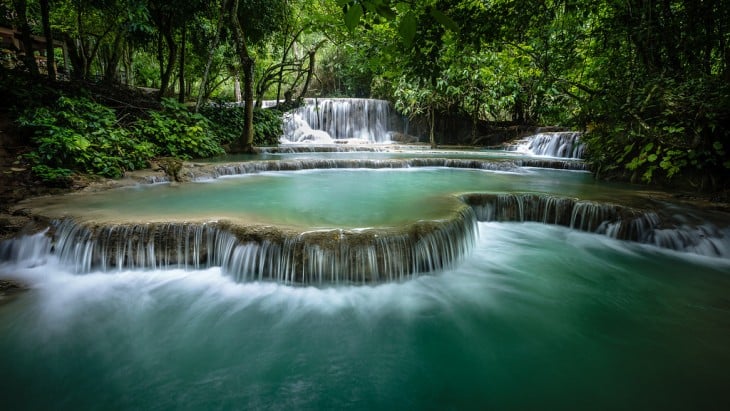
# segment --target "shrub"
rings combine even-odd
[[[215,132],[222,144],[230,144],[241,138],[244,124],[244,108],[240,106],[230,106],[223,103],[218,103],[205,106],[201,109],[201,113],[210,120]],[[275,109],[265,109],[255,108],[253,121],[254,131],[254,146],[266,146],[277,145],[283,132],[282,123],[282,112]]]
[[[150,143],[137,140],[126,130],[118,126],[114,111],[83,97],[75,98],[61,96],[53,106],[25,110],[17,121],[21,127],[32,131],[36,148],[26,155],[35,173],[45,181],[56,184],[68,178],[72,171],[77,171],[115,178],[121,176],[125,171],[146,167],[150,158],[155,154]]]
[[[177,157],[182,159],[201,158],[222,154],[223,150],[220,144],[216,139],[209,120],[203,115],[190,112],[185,106],[170,98],[162,100],[163,111],[150,111],[149,118],[138,121],[134,126],[135,134],[142,140],[147,140],[155,144],[156,148],[156,156]]]

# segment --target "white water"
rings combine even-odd
[[[0,274],[26,283],[31,289],[0,309],[0,386],[6,409],[312,409],[564,409],[708,409],[727,393],[723,374],[730,364],[728,346],[727,261],[687,256],[564,228],[532,223],[482,223],[474,253],[457,267],[410,281],[373,286],[293,287],[270,283],[236,283],[216,267],[203,270],[128,270],[112,273],[73,274],[55,260],[0,264]]]
[[[284,135],[280,141],[285,144],[301,143],[318,144],[347,143],[356,144],[389,143],[390,105],[387,101],[370,99],[307,99],[305,105],[286,115],[284,119]]]
[[[535,135],[526,137],[518,141],[513,145],[509,147],[509,150],[535,156],[542,156],[579,159],[583,158],[585,149],[584,145],[580,140],[581,132],[553,132],[539,133]]]

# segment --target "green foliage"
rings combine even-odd
[[[201,114],[208,118],[215,133],[223,144],[230,144],[240,140],[244,125],[244,108],[236,105],[228,105],[221,103],[208,105],[201,108]],[[255,108],[253,121],[254,131],[254,146],[268,146],[277,145],[283,132],[282,127],[282,112],[275,109],[265,109]]]
[[[730,141],[730,130],[725,126],[730,120],[726,107],[730,106],[730,86],[709,77],[703,77],[679,82],[667,76],[646,80],[644,87],[612,90],[612,96],[594,104],[600,104],[604,115],[601,122],[592,124],[593,129],[586,139],[589,151],[589,158],[600,172],[610,176],[625,176],[633,181],[646,183],[669,182],[681,175],[698,185],[714,184],[730,175],[730,158],[726,149]]]
[[[71,185],[72,181],[71,177],[73,173],[72,170],[59,167],[51,167],[44,164],[37,164],[32,166],[33,173],[48,185],[51,186],[64,187],[68,187]]]
[[[46,181],[55,183],[68,177],[72,170],[109,177],[120,177],[124,171],[145,167],[148,161],[154,154],[150,143],[134,139],[130,133],[116,124],[116,118],[112,110],[85,98],[74,98],[62,96],[56,102],[54,106],[26,110],[17,120],[21,127],[32,131],[36,148],[26,156],[38,176]]]
[[[134,127],[134,132],[140,139],[150,141],[156,146],[155,156],[176,157],[184,159],[208,157],[224,153],[212,130],[211,125],[207,118],[201,114],[192,113],[183,105],[172,99],[162,99],[163,110],[158,112],[154,111],[149,113],[149,118],[137,122]]]
[[[254,109],[254,117],[253,121],[254,131],[254,145],[259,146],[274,146],[278,144],[283,133],[282,112],[274,109]]]
[[[379,96],[395,100],[395,106],[405,114],[421,116],[436,113],[468,115],[476,120],[511,121],[518,123],[562,125],[587,129],[588,158],[600,176],[650,183],[688,183],[703,188],[727,186],[730,175],[730,111],[730,65],[727,56],[726,23],[730,18],[726,0],[692,2],[677,0],[658,1],[628,0],[623,2],[500,0],[491,1],[459,0],[431,0],[420,2],[389,0],[341,0],[344,24],[354,35],[348,41],[362,58],[345,60],[340,63],[366,67]],[[344,66],[339,72],[355,71]],[[395,15],[381,12],[386,8]]]

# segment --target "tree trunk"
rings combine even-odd
[[[234,75],[234,96],[236,103],[241,103],[242,101],[239,73],[237,71]]]
[[[254,93],[253,87],[254,85],[254,59],[250,57],[244,61],[242,61],[244,81],[244,87],[243,94],[245,107],[244,128],[242,137],[244,144],[244,151],[249,152],[254,151],[253,147],[254,133],[253,125]]]
[[[67,45],[68,56],[72,67],[71,73],[71,77],[77,80],[84,79],[85,75],[85,70],[86,64],[85,64],[82,51],[78,45],[78,40],[70,37],[68,34],[64,34],[64,39]]]
[[[253,106],[254,60],[250,55],[248,50],[244,32],[238,17],[238,8],[239,0],[233,0],[230,15],[236,47],[243,73],[244,83],[243,97],[245,106],[244,110],[244,125],[239,147],[241,152],[256,153],[253,143],[254,134],[253,131]]]
[[[292,39],[284,49],[282,56],[281,64],[278,77],[277,90],[277,95],[276,100],[278,106],[281,95],[281,88],[283,81],[285,63],[290,51],[294,46],[300,35],[305,30],[306,26],[299,29],[294,35]],[[294,56],[294,60],[296,60],[296,56]]]
[[[185,101],[185,92],[186,92],[184,75],[185,77],[185,59],[186,45],[187,25],[183,24],[181,31],[181,40],[180,57],[179,80],[179,91],[178,100],[182,105]]]
[[[301,101],[304,97],[307,92],[312,78],[314,73],[315,67],[315,63],[316,49],[309,52],[309,66],[306,79],[301,92],[298,97],[296,101]]]
[[[162,34],[163,37],[167,46],[167,63],[165,66],[160,60],[161,70],[162,70],[158,98],[162,99],[166,93],[169,87],[173,69],[175,65],[175,61],[177,56],[177,46],[174,41],[172,30],[169,26]],[[162,50],[162,46],[160,43],[158,52]]]
[[[46,57],[47,73],[49,80],[54,81],[56,80],[55,58],[53,37],[49,17],[50,9],[49,0],[40,0],[40,4],[42,19],[42,23],[45,39],[46,37]]]
[[[435,125],[435,111],[433,107],[429,108],[429,114],[430,130],[429,134],[430,144],[432,149],[436,149],[437,145],[435,141],[434,129]]]
[[[33,76],[40,76],[39,70],[35,60],[31,31],[27,17],[27,0],[15,0],[14,3],[21,32],[21,39],[25,52],[23,61],[26,67]]]
[[[123,33],[118,32],[115,37],[110,55],[105,69],[103,81],[110,84],[119,82],[118,69],[120,60],[122,56],[122,45]]]

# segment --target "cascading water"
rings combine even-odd
[[[539,133],[519,140],[508,146],[508,150],[515,151],[537,156],[544,156],[565,158],[582,159],[586,148],[580,140],[583,133],[570,131],[568,132],[549,132]]]
[[[284,136],[281,143],[303,143],[330,144],[334,142],[381,143],[390,143],[391,108],[389,101],[370,99],[342,98],[344,99],[307,99],[305,105],[285,115],[284,122]]]
[[[318,230],[290,233],[267,227],[238,227],[223,223],[181,223],[105,225],[79,224],[69,219],[53,223],[53,243],[46,232],[6,242],[0,248],[0,256],[5,261],[42,260],[53,255],[75,273],[87,273],[93,271],[171,269],[199,270],[211,267],[221,267],[223,271],[240,282],[268,280],[284,284],[358,284],[402,281],[423,273],[431,272],[452,266],[470,252],[477,234],[476,221],[471,208],[465,207],[455,212],[454,217],[445,221],[421,222],[399,229]]]
[[[636,188],[596,183],[588,173],[534,168],[535,162],[511,159],[493,162],[472,158],[366,159],[298,158],[289,160],[195,166],[191,176],[211,181],[147,186],[28,201],[19,207],[41,221],[60,217],[48,230],[0,243],[0,279],[18,283],[25,291],[6,296],[0,282],[0,389],[5,409],[342,409],[365,410],[416,409],[584,410],[647,409],[726,409],[727,392],[730,268],[730,230],[725,219],[709,210],[662,203],[672,196],[636,194]],[[537,159],[558,165],[569,160]]]

